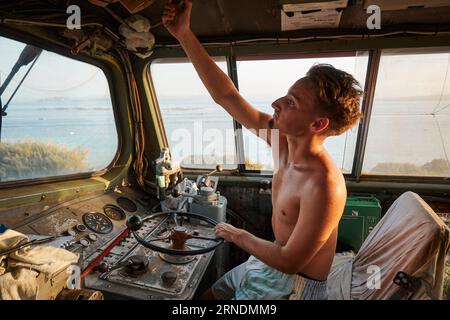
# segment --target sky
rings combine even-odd
[[[110,99],[110,94],[106,78],[102,70],[95,66],[59,55],[55,53],[47,51],[43,51],[41,55],[13,100],[16,104],[31,102],[42,99],[48,99],[64,97],[69,97],[72,99]],[[0,37],[0,75],[1,81],[4,81],[17,60],[25,44],[2,37]],[[25,73],[31,65],[30,64],[21,68],[7,88],[2,98],[3,103],[5,103]]]

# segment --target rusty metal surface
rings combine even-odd
[[[71,290],[66,288],[62,290],[61,291],[56,298],[56,300],[103,300],[104,298],[103,294],[99,291],[92,290],[86,289],[75,289]]]

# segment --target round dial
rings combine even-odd
[[[97,241],[98,240],[98,236],[97,235],[93,233],[89,233],[88,236],[89,240],[93,241]]]
[[[98,233],[105,234],[106,234],[112,231],[113,227],[112,221],[109,218],[102,214],[97,212],[88,212],[83,215],[83,221],[86,226],[93,231]]]
[[[83,224],[77,224],[75,227],[75,229],[79,232],[85,232],[87,229],[85,225]]]
[[[79,241],[79,242],[82,246],[87,247],[91,244],[90,243],[86,238],[81,238]]]
[[[103,210],[106,216],[114,220],[122,220],[126,218],[126,215],[124,211],[120,208],[114,205],[107,205],[105,206],[104,206]]]

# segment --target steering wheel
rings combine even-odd
[[[178,223],[177,216],[181,216],[190,217],[204,221],[216,227],[217,223],[214,219],[197,214],[175,211],[171,211],[169,212],[161,212],[153,214],[143,219],[136,215],[130,217],[126,224],[138,242],[145,247],[163,253],[178,256],[196,255],[206,253],[214,250],[224,242],[224,239],[220,238],[211,238],[199,236],[192,233],[188,233],[186,228]],[[169,216],[173,214],[174,221],[176,226],[171,230],[170,236],[163,238],[154,238],[146,240],[138,235],[137,232],[143,225],[146,222],[160,216]],[[215,244],[206,248],[198,249],[188,249],[185,244],[187,239],[197,239],[216,242]],[[167,240],[172,240],[172,248],[168,248],[156,245],[152,242],[158,241]]]

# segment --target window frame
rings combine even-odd
[[[115,129],[117,136],[117,147],[114,155],[109,164],[104,168],[100,170],[75,173],[71,174],[53,176],[49,176],[30,179],[22,179],[0,182],[0,190],[15,187],[30,186],[46,184],[56,182],[70,181],[98,177],[104,175],[113,169],[120,160],[124,147],[125,142],[123,137],[119,111],[114,93],[113,86],[114,88],[113,76],[105,61],[97,60],[85,55],[77,55],[75,56],[68,51],[64,50],[60,47],[39,41],[37,38],[15,33],[11,34],[0,30],[0,37],[14,41],[23,43],[25,45],[32,45],[40,48],[46,51],[57,54],[65,58],[88,64],[96,67],[101,70],[107,81],[113,115],[114,119]]]
[[[445,50],[449,45],[450,36],[430,37],[413,36],[374,39],[364,38],[352,41],[334,40],[336,41],[325,40],[317,42],[299,43],[294,42],[288,43],[263,44],[259,46],[243,45],[236,46],[232,43],[219,43],[211,46],[205,45],[206,50],[212,57],[219,56],[234,57],[238,56],[245,57],[272,57],[276,59],[288,55],[310,56],[317,57],[333,53],[365,51],[369,53],[369,57],[364,88],[365,95],[361,106],[363,117],[359,124],[352,170],[352,174],[344,174],[347,183],[358,185],[362,183],[379,188],[386,183],[409,183],[415,185],[448,186],[449,178],[415,176],[373,175],[362,175],[362,168],[367,140],[368,126],[371,118],[367,116],[372,112],[374,94],[380,59],[380,51],[387,49],[395,49],[402,50],[406,49],[429,50],[431,54],[436,50]],[[171,57],[179,57],[187,59],[186,55],[181,47],[167,48],[163,46],[150,58],[147,64],[151,64],[155,59]],[[247,170],[238,171],[230,173],[239,176],[253,178],[272,178],[273,171]],[[197,174],[206,170],[194,169],[196,170],[186,170],[186,174]]]
[[[366,71],[366,81],[362,89],[366,92],[367,86],[367,79],[369,74],[371,57],[373,53],[371,50],[347,50],[345,51],[327,51],[316,53],[293,53],[277,55],[242,55],[233,60],[234,64],[233,68],[237,71],[237,61],[276,60],[281,60],[313,58],[327,58],[348,57],[357,56],[357,52],[366,52],[368,55],[368,63]],[[356,177],[356,167],[355,162],[360,135],[361,125],[364,121],[360,121],[358,127],[358,131],[352,168],[351,173],[343,173],[344,177]],[[273,170],[256,170],[244,169],[242,172],[252,175],[265,175],[263,176],[273,175]],[[364,114],[366,99],[363,98],[361,108]],[[236,81],[235,86],[239,89]],[[242,131],[240,131],[240,135],[242,136]],[[245,162],[243,166],[245,167]]]
[[[356,176],[353,177],[355,182],[367,181],[380,182],[384,181],[395,182],[425,183],[442,184],[448,184],[450,177],[417,176],[389,175],[363,174],[362,172],[369,129],[373,105],[375,98],[377,79],[383,50],[387,50],[410,51],[411,54],[418,53],[425,53],[430,54],[442,52],[446,52],[450,53],[450,45],[435,46],[402,47],[389,47],[373,49],[374,55],[371,67],[370,58],[369,56],[369,65],[371,68],[371,78],[365,80],[370,82],[368,84],[369,91],[366,91],[367,103],[365,113],[363,118],[364,126],[364,133],[362,133],[360,150],[361,152],[360,157],[354,164],[356,167]]]
[[[158,118],[158,122],[160,127],[163,132],[163,143],[160,147],[166,147],[170,148],[166,130],[163,117],[159,103],[158,96],[154,84],[154,80],[152,76],[151,68],[154,63],[190,63],[190,60],[186,57],[165,57],[163,58],[152,59],[149,63],[145,65],[146,75],[147,79],[146,80],[149,85],[150,85],[153,92],[152,95],[157,110],[156,115]],[[234,142],[236,157],[239,163],[240,156],[240,150],[238,142],[239,137],[237,137],[236,133],[237,125],[240,125],[236,120],[232,118],[232,122],[234,131]],[[181,168],[185,171],[195,173],[195,172],[202,173],[206,171],[212,171],[214,168],[209,168],[187,167],[180,164]],[[211,57],[216,61],[219,60],[226,63],[228,74],[231,78],[230,64],[228,56],[219,55]],[[240,163],[235,168],[229,169],[223,169],[224,172],[240,172]],[[232,77],[233,83],[234,81]]]

